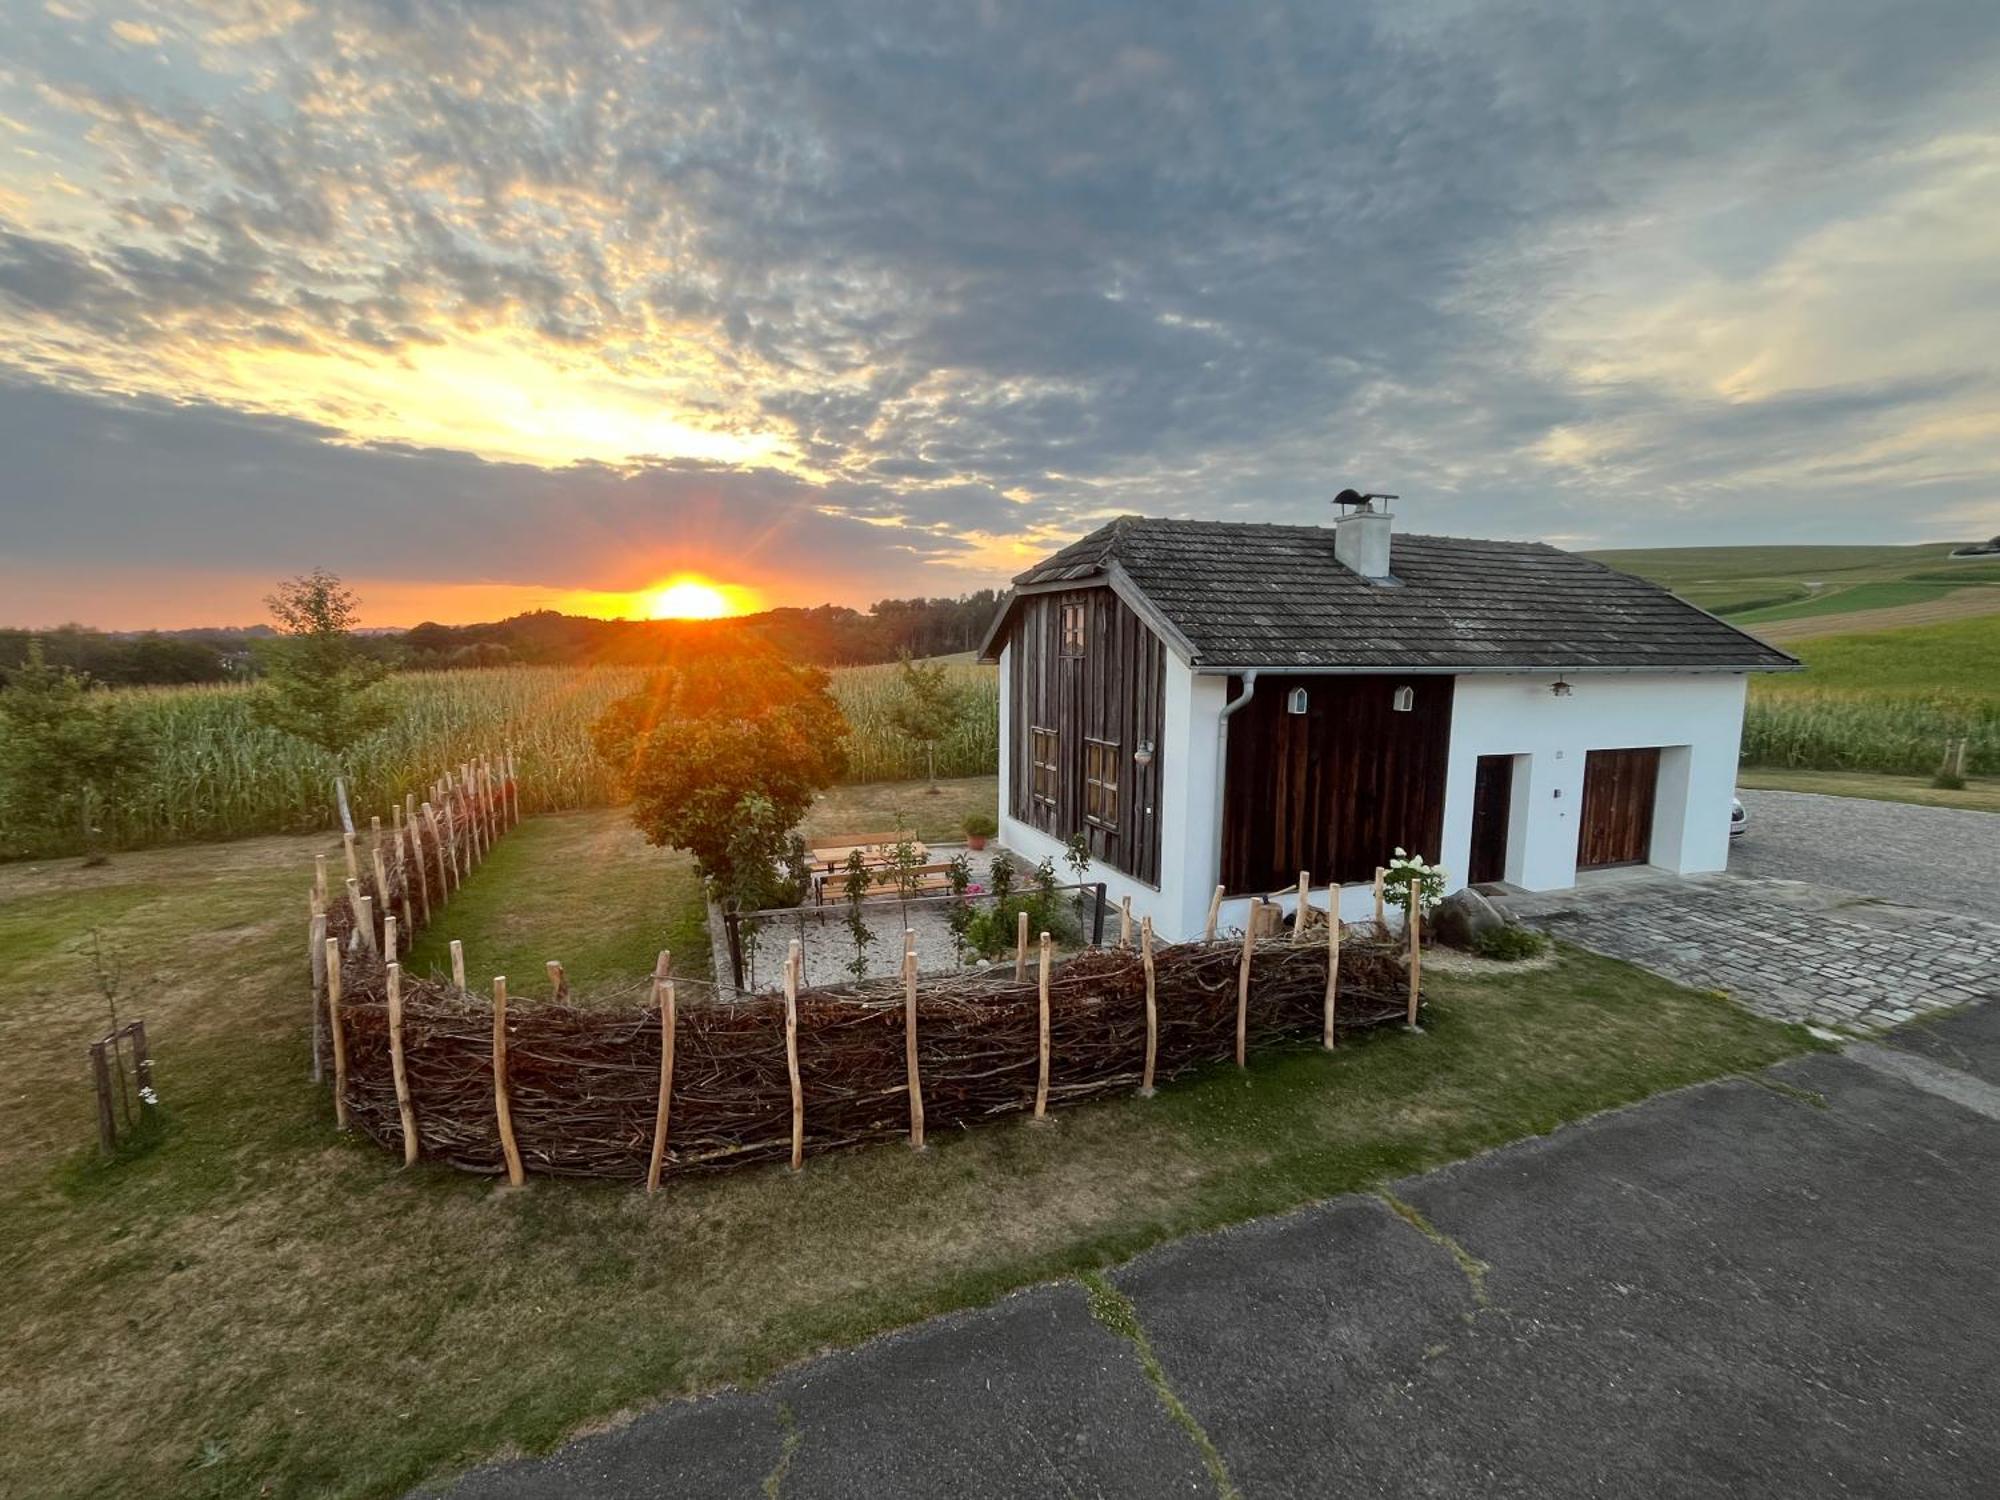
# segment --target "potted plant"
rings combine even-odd
[[[969,848],[976,851],[984,849],[988,839],[997,833],[997,823],[991,816],[981,813],[967,815],[962,824]]]

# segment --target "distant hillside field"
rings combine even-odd
[[[1770,639],[1785,642],[1829,634],[1928,624],[2000,611],[2000,557],[1952,559],[1955,542],[1902,546],[1780,546],[1609,550],[1590,554],[1606,564],[1661,583],[1697,605]]]
[[[1743,760],[1750,765],[1825,770],[1851,770],[1923,775],[1938,769],[1947,741],[1963,736],[1969,741],[1967,768],[1974,775],[2000,774],[2000,612],[1933,625],[1818,637],[1786,644],[1806,663],[1806,672],[1754,678],[1745,726]]]

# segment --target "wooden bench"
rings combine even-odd
[[[951,866],[946,862],[913,867],[909,872],[911,895],[945,894],[951,891]],[[844,869],[832,869],[815,875],[813,883],[815,904],[825,904],[828,899],[845,900]],[[900,895],[894,867],[870,864],[871,887],[863,899]]]

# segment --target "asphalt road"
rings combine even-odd
[[[1730,869],[1738,873],[1824,884],[1879,897],[2000,921],[2000,814],[1807,793],[1745,790],[1738,792],[1748,815],[1748,829],[1732,845]]]
[[[761,1390],[669,1405],[550,1456],[474,1472],[450,1492],[460,1497],[1246,1496],[1990,1495],[2000,1460],[2000,1312],[1993,1227],[2000,1222],[2000,1005],[1892,1034],[1891,1045],[1798,1059],[1762,1075],[1684,1090],[1365,1195],[1167,1246],[1110,1274],[1110,1296],[1073,1282],[1046,1286],[801,1366]]]

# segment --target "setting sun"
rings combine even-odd
[[[715,619],[742,612],[739,603],[730,596],[743,591],[716,585],[694,576],[681,576],[643,594],[645,612],[649,618]]]

